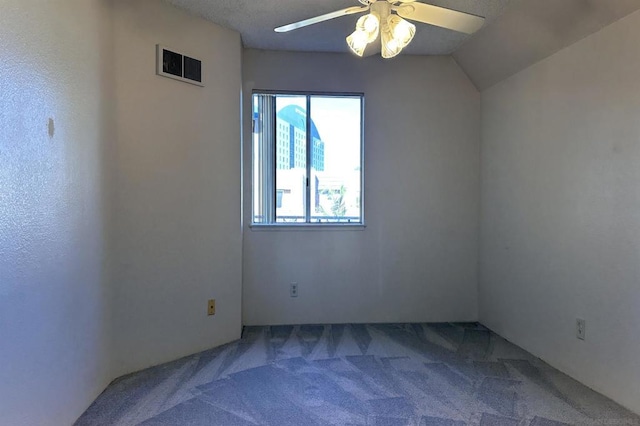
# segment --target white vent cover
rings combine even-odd
[[[202,78],[202,61],[191,57],[160,45],[157,45],[157,54],[156,58],[157,66],[156,73],[158,75],[200,86],[204,86]]]

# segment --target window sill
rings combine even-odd
[[[366,228],[366,224],[324,224],[303,223],[299,224],[255,224],[249,225],[250,231],[362,231]]]

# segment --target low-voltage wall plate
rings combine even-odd
[[[184,82],[204,87],[202,76],[202,61],[178,52],[174,50],[158,44],[156,47],[156,71],[157,75],[163,76]]]

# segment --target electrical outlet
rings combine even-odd
[[[215,303],[215,299],[211,299],[209,300],[208,301],[208,316],[210,316],[215,315],[215,311],[216,307]]]
[[[293,281],[290,285],[290,297],[298,297],[298,283],[294,282]]]
[[[585,340],[586,334],[586,323],[584,319],[579,319],[579,317],[576,321],[576,337],[581,340]]]

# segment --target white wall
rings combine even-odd
[[[193,353],[239,338],[241,329],[241,309],[240,130],[241,51],[239,34],[190,15],[157,0],[126,1],[118,0],[114,2],[115,20],[117,123],[117,144],[115,158],[115,254],[113,267],[115,344],[115,365],[117,374],[126,373]],[[205,88],[155,76],[155,47],[157,42],[203,60]],[[217,314],[211,318],[206,315],[208,298],[217,298]]]
[[[104,264],[108,250],[107,229],[107,179],[103,160],[112,139],[111,10],[100,0],[22,1],[0,0],[0,220],[0,425],[70,425],[113,378],[110,372],[109,292]]]
[[[243,61],[244,98],[245,102],[244,191],[243,319],[246,324],[433,321],[477,320],[477,244],[478,240],[480,95],[450,57],[422,57],[400,56],[389,62],[377,57],[362,59],[340,54],[312,54],[245,50]],[[367,227],[363,230],[321,231],[250,231],[251,197],[250,95],[253,89],[363,92],[365,96],[365,213]],[[299,298],[289,298],[290,281],[299,282]]]
[[[640,214],[640,50],[640,12],[631,15],[488,90],[483,93],[482,208],[480,320],[495,331],[595,389],[640,413]],[[586,342],[575,339],[576,317],[585,318],[587,326]]]

